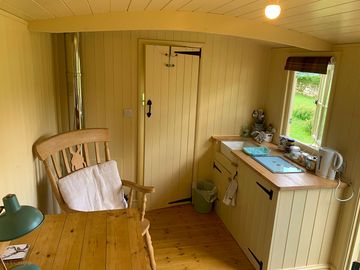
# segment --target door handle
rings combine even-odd
[[[255,183],[268,195],[270,200],[272,200],[273,194],[273,190],[270,189],[270,190],[267,189],[262,185],[258,182]]]
[[[149,99],[147,102],[148,110],[147,114],[146,112],[148,118],[152,117],[151,116],[151,111],[152,101]]]
[[[221,173],[223,172],[219,169],[220,168],[215,165],[215,161],[213,164],[213,168],[214,168]]]

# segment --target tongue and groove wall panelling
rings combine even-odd
[[[0,102],[0,146],[1,150],[0,165],[1,172],[0,185],[0,192],[1,196],[11,193],[15,193],[20,203],[37,206],[44,212],[49,212],[53,210],[52,200],[44,171],[34,157],[32,151],[32,145],[39,137],[57,133],[56,102],[56,93],[54,85],[54,69],[51,34],[33,33],[28,31],[26,22],[0,10],[0,56],[0,91],[1,95]]]
[[[356,260],[360,250],[359,209],[360,171],[360,143],[352,138],[360,137],[360,124],[359,126],[360,108],[359,104],[360,100],[359,84],[360,82],[360,70],[357,68],[360,64],[360,44],[350,45],[336,46],[335,50],[339,52],[341,56],[338,67],[337,78],[335,88],[334,99],[330,116],[331,120],[327,134],[327,145],[336,149],[343,155],[346,162],[345,177],[345,181],[351,181],[355,191],[354,198],[349,202],[342,204],[342,211],[339,220],[339,226],[336,232],[336,238],[337,242],[332,255],[334,264],[340,269],[344,258],[344,252],[353,252],[353,258],[349,260],[350,266],[352,261]],[[357,235],[357,241],[350,244],[348,242],[351,234]],[[351,193],[349,188],[347,196]]]
[[[85,122],[87,127],[99,127],[104,126],[110,128],[112,139],[111,149],[113,158],[117,160],[120,167],[122,178],[136,179],[137,141],[137,107],[139,103],[137,79],[138,65],[137,52],[139,39],[147,39],[175,41],[198,42],[204,43],[202,54],[199,83],[197,126],[198,131],[195,149],[195,169],[199,178],[211,178],[211,162],[212,158],[210,137],[215,134],[231,135],[240,133],[241,127],[244,123],[250,123],[252,110],[263,105],[263,98],[261,94],[266,83],[270,57],[270,49],[269,45],[245,39],[209,34],[174,31],[120,31],[114,32],[82,33],[81,40],[85,111]],[[124,109],[132,109],[132,116],[124,117]]]
[[[199,119],[197,155],[199,161],[198,168],[198,175],[204,177],[210,177],[212,157],[210,149],[211,142],[207,139],[212,135],[217,134],[240,134],[242,125],[250,123],[251,117],[251,111],[256,107],[261,107],[263,100],[261,94],[264,84],[268,67],[268,53],[267,48],[261,46],[256,43],[243,39],[239,39],[230,37],[214,36],[207,35],[204,51],[200,77]]]

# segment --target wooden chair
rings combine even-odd
[[[42,141],[35,143],[34,148],[36,154],[43,163],[50,181],[53,192],[62,211],[67,212],[76,212],[76,210],[70,209],[63,198],[58,187],[57,181],[61,178],[73,172],[92,165],[90,160],[92,159],[90,155],[91,145],[94,149],[94,163],[101,164],[101,149],[103,144],[105,161],[110,161],[110,154],[109,145],[110,137],[108,129],[83,129],[59,134]],[[129,188],[128,199],[129,208],[133,206],[134,191],[138,191],[142,194],[141,203],[139,209],[140,213],[142,234],[145,238],[149,254],[151,268],[156,270],[156,266],[151,238],[149,233],[150,221],[144,218],[146,207],[146,193],[151,193],[155,191],[154,187],[146,187],[127,180],[122,179],[122,184]]]

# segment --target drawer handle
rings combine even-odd
[[[253,252],[252,252],[250,248],[248,248],[249,251],[259,265],[260,270],[262,270],[263,266],[263,262],[257,258]]]
[[[220,172],[221,173],[223,172],[215,165],[215,161],[213,164],[213,168],[214,168]]]
[[[264,191],[264,192],[268,194],[270,200],[272,200],[273,194],[273,190],[270,189],[270,190],[267,189],[262,185],[258,182],[255,183]]]

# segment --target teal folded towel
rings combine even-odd
[[[265,156],[269,155],[270,151],[270,149],[266,147],[244,147],[242,151],[251,156]]]

